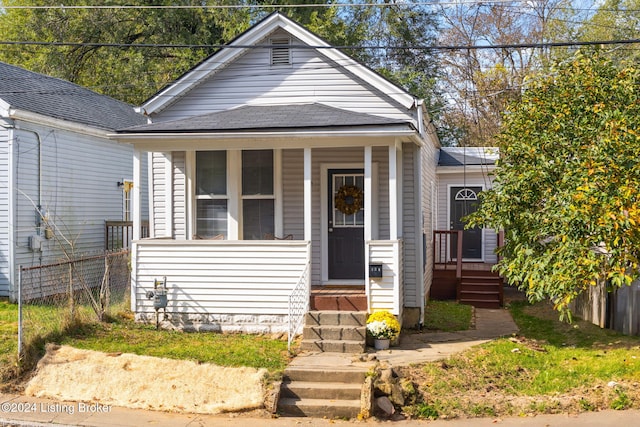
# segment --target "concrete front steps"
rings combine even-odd
[[[361,394],[366,375],[366,370],[325,368],[287,368],[284,373],[278,404],[278,414],[286,416],[329,418],[356,418],[361,410]]]
[[[324,311],[309,311],[306,316],[301,345],[301,351],[318,352],[359,353],[364,353],[366,348],[366,326],[367,312],[363,311],[348,311],[326,310]]]

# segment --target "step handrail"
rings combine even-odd
[[[290,353],[293,340],[300,330],[304,322],[304,317],[309,310],[310,294],[310,267],[311,263],[308,257],[307,261],[296,285],[288,297],[288,337],[287,348]]]

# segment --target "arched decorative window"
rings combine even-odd
[[[463,188],[456,193],[455,198],[456,201],[474,201],[478,200],[477,193],[474,191],[468,188]]]

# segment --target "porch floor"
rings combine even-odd
[[[327,310],[348,311],[367,311],[368,307],[364,286],[350,285],[333,285],[329,286],[311,286],[310,306],[313,311]]]

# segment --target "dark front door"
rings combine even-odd
[[[477,228],[465,229],[464,217],[476,211],[479,204],[478,195],[482,188],[480,187],[451,187],[450,192],[450,230],[463,230],[463,249],[462,251],[464,259],[482,259],[482,228]],[[454,237],[451,243],[451,254],[455,259],[456,238]]]
[[[364,279],[364,174],[362,169],[330,169],[328,173],[328,270],[329,280],[344,279]]]

